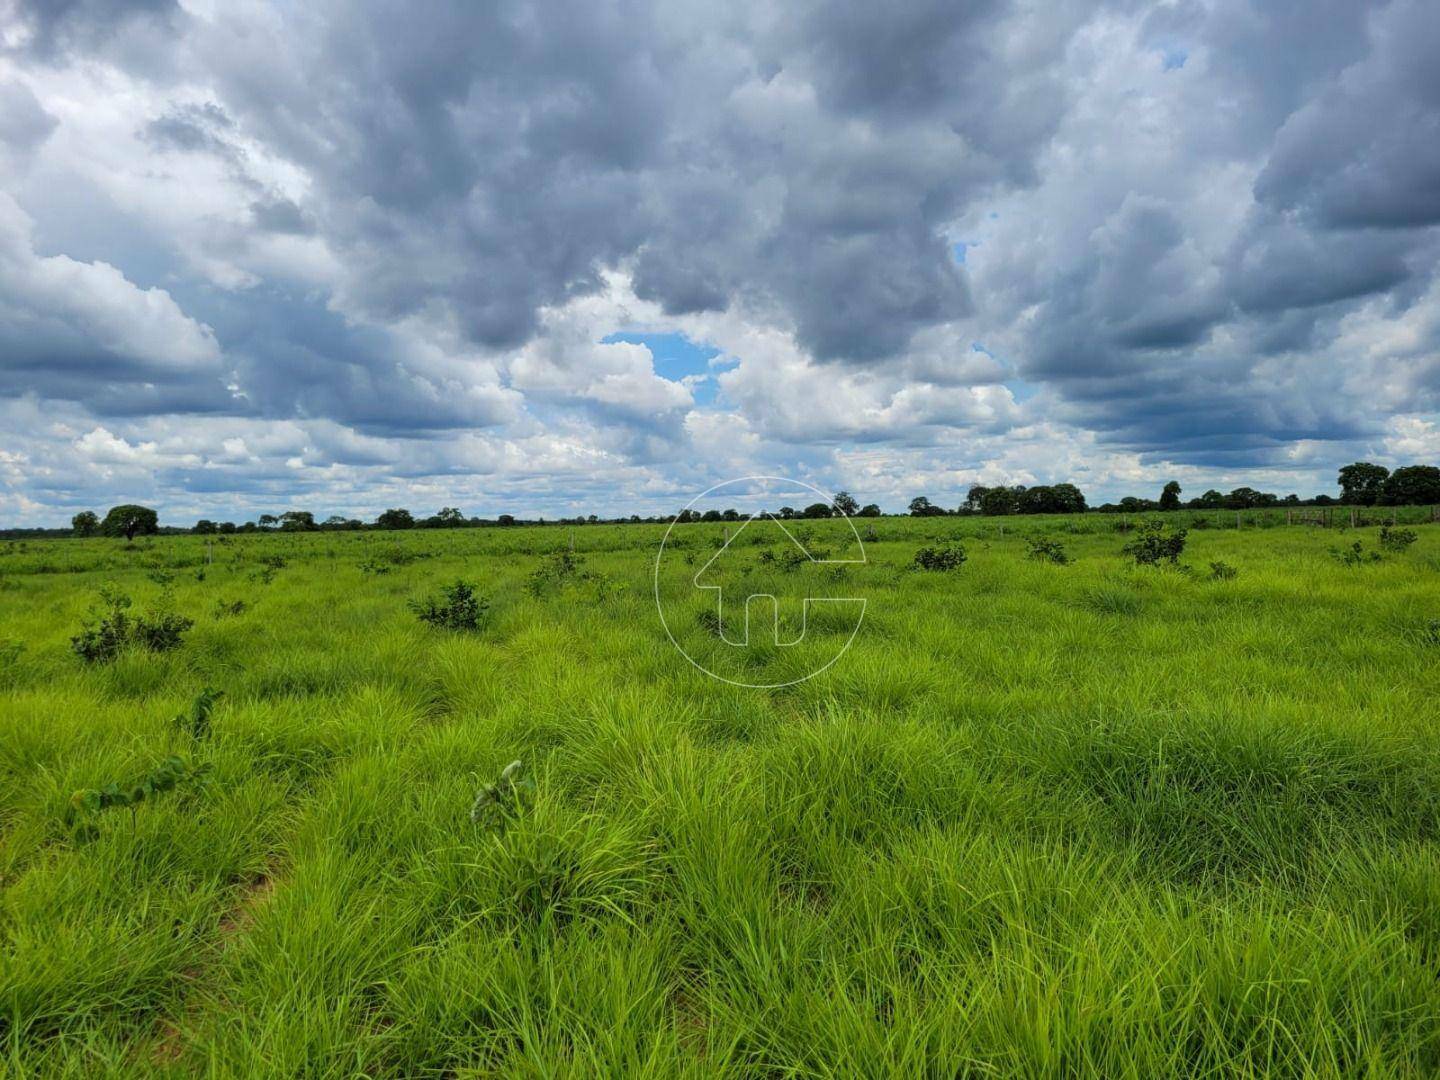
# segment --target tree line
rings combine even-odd
[[[1168,481],[1155,499],[1132,496],[1091,508],[1081,490],[1073,484],[995,486],[973,485],[960,505],[950,510],[921,495],[910,500],[909,516],[1062,514],[1087,512],[1130,513],[1182,510],[1247,510],[1266,507],[1348,505],[1440,505],[1440,466],[1410,465],[1391,470],[1369,462],[1356,462],[1338,469],[1339,498],[1321,494],[1309,499],[1239,487],[1225,494],[1213,488],[1184,502],[1180,483]],[[602,518],[592,515],[573,518],[521,520],[504,513],[491,520],[466,516],[456,507],[444,507],[431,516],[418,518],[405,508],[386,509],[371,523],[337,514],[317,522],[312,512],[295,510],[259,516],[242,524],[200,518],[191,529],[160,529],[157,510],[137,504],[112,506],[103,518],[88,509],[73,516],[71,532],[77,536],[133,537],[165,531],[189,532],[202,535],[241,533],[471,528],[556,524],[568,525],[642,523],[738,522],[745,516],[735,509],[685,509],[673,516]],[[828,502],[817,502],[799,509],[782,505],[775,514],[782,519],[815,519],[835,516],[870,518],[883,516],[877,503],[860,504],[848,491],[840,491]]]

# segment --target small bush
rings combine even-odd
[[[1382,557],[1379,552],[1365,550],[1361,541],[1356,541],[1347,549],[1332,549],[1332,554],[1343,566],[1357,566],[1380,562]]]
[[[474,586],[463,581],[457,581],[452,585],[445,587],[436,595],[410,603],[410,607],[421,621],[433,626],[458,631],[474,631],[480,628],[489,607],[489,601],[476,592]]]
[[[183,642],[183,635],[194,626],[194,620],[169,610],[163,610],[143,614],[132,622],[132,635],[135,642],[152,652],[167,652],[179,647]]]
[[[527,578],[526,588],[533,596],[538,597],[542,595],[551,587],[565,584],[576,576],[584,565],[583,558],[568,550],[559,550],[542,557],[541,565]]]
[[[1222,561],[1214,561],[1210,563],[1210,576],[1212,580],[1231,580],[1237,577],[1239,572],[1237,568]]]
[[[237,599],[229,601],[218,598],[212,611],[212,616],[216,621],[229,617],[239,616],[247,610],[249,605],[244,599]]]
[[[1027,543],[1027,557],[1033,560],[1049,562],[1053,564],[1062,565],[1068,564],[1070,560],[1063,546],[1060,542],[1044,537],[1030,539]]]
[[[797,571],[800,567],[810,564],[811,557],[794,545],[785,549],[779,557],[777,566],[782,572],[791,573]]]
[[[1380,531],[1379,538],[1380,546],[1386,550],[1399,553],[1404,551],[1418,539],[1417,535],[1413,530],[1383,526]]]
[[[358,567],[363,573],[381,575],[386,574],[398,567],[404,567],[424,557],[420,552],[399,543],[386,545],[358,563]]]
[[[1122,553],[1133,557],[1137,565],[1159,565],[1166,562],[1177,567],[1179,557],[1184,551],[1187,535],[1187,529],[1170,529],[1163,521],[1149,521],[1140,526],[1137,537],[1122,548]]]
[[[86,663],[107,663],[115,659],[131,639],[134,627],[128,611],[131,605],[131,597],[106,584],[99,591],[99,605],[79,633],[71,638],[71,649]]]
[[[913,564],[917,569],[928,571],[951,571],[959,569],[967,559],[967,552],[958,542],[946,545],[920,548],[914,555]]]

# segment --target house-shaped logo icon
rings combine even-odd
[[[856,625],[863,614],[865,599],[824,595],[816,591],[813,576],[795,575],[800,595],[779,597],[771,592],[745,592],[735,596],[736,584],[726,585],[726,565],[740,560],[740,544],[752,545],[772,539],[779,542],[782,562],[788,557],[791,566],[818,567],[865,563],[863,558],[817,558],[778,517],[768,512],[760,512],[749,517],[732,533],[727,536],[723,545],[693,576],[692,583],[696,589],[713,591],[717,629],[722,640],[737,648],[768,642],[780,647],[796,645],[803,641],[808,630],[812,604],[848,604],[857,606]],[[793,616],[788,621],[799,630],[782,630],[782,604],[795,605]],[[761,539],[755,535],[760,532],[774,534]]]
[[[867,562],[859,531],[827,495],[805,482],[770,476],[747,476],[715,485],[695,497],[674,519],[661,540],[654,564],[654,594],[661,625],[673,646],[699,671],[733,685],[767,690],[792,685],[820,674],[836,663],[855,641],[867,608],[850,570]],[[764,507],[806,505],[802,517],[787,508],[776,514]],[[703,517],[696,504],[707,505]]]

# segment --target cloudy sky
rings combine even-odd
[[[1430,0],[1179,0],[1169,4],[927,0],[815,2],[544,0],[446,3],[210,0],[0,0],[0,525],[64,523],[78,509],[134,500],[158,506],[169,523],[297,508],[368,515],[386,506],[546,516],[670,511],[710,484],[750,472],[788,475],[898,510],[916,493],[953,506],[971,483],[1075,481],[1096,501],[1180,481],[1188,494],[1246,484],[1284,493],[1333,491],[1335,466],[1353,460],[1440,462],[1440,6]]]

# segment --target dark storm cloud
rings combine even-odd
[[[866,376],[924,394],[952,382],[955,399],[997,375],[944,377],[944,354],[1003,337],[1005,365],[1044,391],[1031,408],[1124,447],[1200,463],[1267,463],[1296,439],[1348,439],[1373,429],[1387,409],[1348,380],[1359,364],[1420,407],[1434,403],[1437,320],[1412,319],[1395,356],[1335,353],[1363,320],[1401,320],[1428,303],[1440,245],[1440,8],[1420,0],[1181,0],[1173,5],[835,0],[786,4],[582,0],[278,5],[191,15],[170,0],[23,0],[11,79],[0,79],[0,165],[55,153],[57,118],[76,115],[31,89],[118,67],[145,102],[117,136],[140,160],[132,175],[193,184],[194,213],[168,215],[148,186],[104,193],[52,181],[83,149],[14,185],[15,223],[0,231],[0,394],[80,402],[97,418],[192,412],[267,421],[332,421],[372,438],[425,440],[469,428],[501,428],[527,415],[506,365],[554,329],[554,310],[600,292],[616,269],[670,317],[722,312],[745,328],[786,331],[827,377]],[[565,379],[526,389],[536,426],[628,462],[665,462],[685,440],[686,397],[645,412],[622,392],[575,407],[597,358],[566,340],[553,361]],[[754,407],[773,387],[760,379],[738,410],[760,431],[772,416],[810,418],[804,406]],[[901,443],[933,439],[942,423],[874,433],[856,419],[856,437]],[[803,441],[805,422],[777,423],[781,440]],[[813,380],[793,379],[774,393],[814,393]],[[983,244],[959,263],[955,243]]]
[[[1277,135],[1273,154],[1256,184],[1256,195],[1268,205],[1301,212],[1321,227],[1405,229],[1440,224],[1440,67],[1435,58],[1440,38],[1440,6],[1426,2],[1399,3],[1375,15],[1372,21],[1373,50],[1288,118]]]
[[[1338,440],[1377,430],[1384,415],[1355,400],[1345,376],[1358,357],[1330,355],[1347,318],[1367,307],[1396,319],[1427,298],[1440,252],[1433,226],[1440,221],[1440,70],[1432,61],[1440,42],[1440,8],[1423,3],[1357,4],[1181,4],[1148,15],[1141,39],[1200,59],[1189,84],[1192,98],[1162,98],[1183,122],[1169,171],[1097,188],[1110,200],[1085,196],[1090,176],[1075,175],[1077,198],[1060,208],[1071,220],[1055,234],[1078,233],[1088,216],[1092,228],[1081,259],[1038,243],[999,264],[989,311],[1012,318],[1026,313],[1018,360],[1025,378],[1050,383],[1069,406],[1064,415],[1116,444],[1199,464],[1265,463],[1296,439]],[[1215,243],[1215,205],[1183,181],[1187,172],[1257,162],[1253,202],[1227,244]],[[1409,365],[1440,347],[1432,322],[1429,335],[1375,376],[1404,383]],[[1433,407],[1433,394],[1416,394],[1411,408]]]
[[[791,12],[780,26],[766,26],[764,9],[728,14],[690,5],[439,5],[420,20],[399,4],[338,13],[319,39],[305,43],[304,63],[326,77],[310,80],[293,69],[302,59],[251,41],[266,54],[216,58],[226,103],[252,132],[303,164],[317,179],[329,237],[355,267],[353,295],[374,316],[393,320],[441,300],[478,345],[512,347],[534,333],[536,309],[598,288],[600,268],[634,258],[638,293],[677,313],[750,304],[794,325],[802,343],[825,359],[872,360],[902,351],[916,331],[966,312],[965,284],[938,230],[986,185],[1032,176],[1034,154],[1062,110],[1063,86],[1042,65],[1063,49],[1064,35],[1014,17],[1007,4],[933,4],[899,16],[860,3],[842,12],[825,5]],[[1000,45],[1023,44],[1037,70],[1017,73]]]

